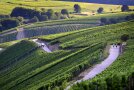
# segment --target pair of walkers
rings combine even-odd
[[[119,46],[117,44],[113,44],[112,46],[117,48]]]

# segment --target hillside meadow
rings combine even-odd
[[[45,8],[46,10],[49,9],[53,9],[55,11],[60,12],[62,8],[63,9],[67,9],[70,11],[68,12],[73,12],[74,10],[73,6],[75,5],[73,4],[78,4],[80,5],[82,9],[82,13],[85,14],[89,14],[89,16],[92,12],[96,12],[96,11],[99,7],[103,7],[104,9],[104,13],[111,12],[120,12],[121,10],[121,5],[110,5],[102,4],[88,3],[76,2],[60,1],[53,1],[37,0],[39,1],[31,0],[11,0],[13,1],[9,0],[1,0],[0,3],[0,14],[10,14],[13,8],[18,7],[23,7],[35,9],[40,10],[41,8]],[[130,9],[134,9],[134,6],[130,6]]]

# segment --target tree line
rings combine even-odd
[[[100,19],[100,25],[103,25],[114,24],[124,21],[134,20],[134,14],[130,14],[132,15],[128,15],[124,17],[112,18],[103,18],[105,17],[101,18]]]
[[[39,11],[35,9],[31,9],[22,7],[15,7],[12,11],[10,15],[0,15],[0,18],[2,18],[0,21],[0,31],[2,32],[4,30],[10,29],[16,27],[20,25],[25,24],[31,23],[44,21],[51,20],[57,20],[62,19],[73,18],[69,16],[70,12],[66,9],[62,9],[60,12],[56,12],[52,9],[50,9],[46,10],[45,8],[41,8],[41,10]],[[73,8],[74,8],[74,12],[72,13],[81,13],[81,6],[79,4],[75,4]],[[127,11],[131,11],[127,5],[122,5],[121,10],[123,12]],[[98,13],[102,13],[104,12],[104,8],[100,7],[100,9],[99,7],[97,11]],[[101,21],[104,24],[108,23],[106,19],[102,18]],[[113,23],[114,23],[117,21],[113,19],[109,20]],[[129,16],[125,18],[128,19],[128,20],[132,18]]]
[[[41,8],[41,10],[39,11],[35,9],[31,9],[22,7],[15,7],[12,11],[10,15],[0,15],[0,18],[2,18],[0,21],[0,31],[6,30],[12,28],[16,27],[22,24],[26,24],[31,23],[44,21],[51,20],[56,20],[61,19],[72,18],[69,15],[69,11],[66,9],[62,9],[61,12],[55,12],[53,11],[55,10],[51,9],[46,10],[45,8]],[[81,11],[81,7],[77,4],[75,4],[74,7],[74,12],[76,13],[80,13]]]

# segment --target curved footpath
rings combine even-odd
[[[83,78],[84,79],[78,80],[72,84],[68,86],[65,90],[69,90],[71,86],[72,86],[77,83],[81,83],[80,82],[94,78],[95,76],[99,74],[103,71],[108,67],[116,60],[120,53],[119,50],[120,50],[120,46],[115,46],[111,45],[109,52],[109,54],[108,58],[107,58],[99,64],[95,65],[91,70],[91,71],[86,74]]]
[[[33,39],[33,40],[38,46],[42,46],[40,47],[45,51],[49,53],[52,52],[47,46],[44,42],[37,39]]]
[[[0,53],[3,49],[4,48],[0,48]]]
[[[25,38],[24,29],[23,28],[19,28],[18,31],[16,38],[18,40]]]

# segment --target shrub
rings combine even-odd
[[[28,23],[40,22],[39,21],[39,19],[35,16],[33,16],[35,17],[28,21]]]
[[[80,5],[76,4],[74,6],[74,10],[76,13],[80,13],[81,12],[81,8]]]
[[[61,15],[61,13],[59,12],[55,12],[56,19],[60,19]]]
[[[4,30],[7,29],[13,28],[19,26],[20,24],[19,20],[15,19],[4,19],[6,20],[2,20],[1,23],[2,26]]]
[[[61,12],[61,14],[66,15],[68,15],[69,14],[67,9],[62,9]]]
[[[46,15],[42,15],[39,17],[39,21],[47,21],[48,20],[48,16]]]
[[[129,39],[129,35],[127,34],[125,34],[121,36],[121,40],[123,41],[127,41]]]
[[[48,9],[48,12],[47,10],[46,14],[48,17],[48,19],[53,19],[54,11],[52,9]]]
[[[122,5],[121,10],[122,12],[129,11],[129,7],[126,5]]]
[[[101,7],[97,10],[98,13],[102,13],[104,9]]]

